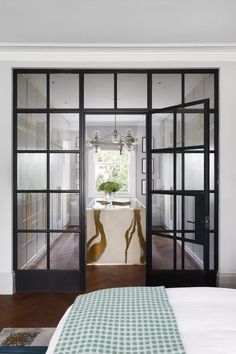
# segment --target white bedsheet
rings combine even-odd
[[[236,290],[219,288],[173,288],[167,290],[170,303],[174,311],[177,321],[181,338],[187,354],[236,354]],[[69,307],[59,323],[53,336],[46,354],[53,354],[57,342],[70,309]]]

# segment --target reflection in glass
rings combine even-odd
[[[77,165],[77,154],[69,153],[50,153],[50,188],[56,190],[73,190],[78,189],[77,182],[77,177],[76,173]]]
[[[173,142],[174,144],[173,137],[173,114],[165,113],[159,113],[157,114],[153,114],[152,117],[152,133],[155,138],[155,147],[156,149],[173,147]]]
[[[46,149],[46,114],[17,114],[17,148],[20,150],[29,150]]]
[[[172,239],[161,237],[153,234],[152,239],[152,269],[160,270],[161,269],[173,269],[173,245],[174,241]]]
[[[181,74],[153,74],[152,77],[152,107],[155,108],[160,108],[181,104]]]
[[[203,99],[208,98],[210,99],[210,108],[214,108],[214,74],[205,73],[201,74],[185,74],[185,102],[189,102]]]
[[[203,190],[204,188],[204,154],[198,153],[189,153],[185,154],[185,189],[188,190]]]
[[[61,114],[50,114],[50,146],[52,150],[79,150],[79,114],[67,114],[63,113]]]
[[[84,104],[85,108],[114,108],[114,74],[84,74]]]
[[[46,74],[17,74],[17,108],[46,108]]]
[[[185,230],[195,230],[195,196],[186,196],[184,197],[185,215]],[[189,233],[185,235],[187,236],[185,237],[191,238]]]
[[[46,209],[47,211],[46,194],[44,193],[17,193],[17,228],[23,230],[30,229],[28,230],[37,229],[46,229]]]
[[[69,74],[50,74],[50,108],[79,108],[79,75],[71,73]]]
[[[117,74],[117,92],[118,100],[117,104],[118,108],[147,108],[147,74]]]
[[[38,189],[38,190],[42,189],[46,189],[46,153],[19,153],[17,156],[17,185],[18,189],[31,189],[33,190]]]
[[[184,140],[185,138],[184,145],[187,146],[204,145],[204,114],[200,113],[195,113],[197,114],[185,114],[184,117],[184,125],[185,131]]]
[[[52,193],[50,196],[50,228],[56,230],[61,229],[71,231],[78,230],[79,226],[79,194],[73,193],[72,194],[68,193]]]
[[[40,233],[34,232],[36,233],[17,233],[17,269],[33,269],[35,270],[40,269],[46,269],[47,265],[46,256],[46,233]]]
[[[79,270],[79,234],[71,232],[72,233],[50,233],[50,269],[67,270]]]
[[[152,197],[152,225],[153,229],[163,230],[169,230],[173,229],[173,196],[169,195],[157,194],[153,194]]]
[[[201,245],[188,242],[185,242],[185,254],[184,252],[185,258],[185,269],[188,270],[202,270],[203,268],[203,246]]]

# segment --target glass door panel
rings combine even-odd
[[[151,125],[148,138],[153,137],[156,143],[154,149],[149,143],[148,166],[148,181],[154,180],[156,184],[148,183],[149,205],[151,212],[148,223],[149,237],[151,241],[151,260],[148,271],[148,278],[150,283],[168,285],[168,276],[172,279],[172,283],[178,283],[177,279],[181,273],[182,285],[188,278],[187,270],[209,271],[209,227],[208,223],[209,217],[209,100],[171,107],[153,112],[151,119]],[[159,163],[156,173],[152,174],[152,159],[158,159]],[[166,279],[162,278],[162,271],[169,271]],[[182,272],[177,274],[176,271]]]

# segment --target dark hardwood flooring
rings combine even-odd
[[[6,327],[55,327],[66,310],[73,302],[76,297],[80,293],[17,293],[13,295],[0,295],[0,329]],[[141,265],[133,266],[134,265],[108,266],[97,266],[91,265],[87,266],[86,283],[87,283],[86,292],[112,287],[139,286],[145,285],[145,266]],[[168,239],[158,238],[153,241],[153,247],[155,250],[153,257],[154,267],[156,263],[157,268],[162,269],[168,266],[172,256],[172,247]],[[60,258],[56,251],[61,251],[57,241],[54,246],[53,254],[59,263]],[[197,266],[192,262],[191,257],[186,257],[190,270]]]

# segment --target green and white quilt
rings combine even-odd
[[[169,353],[174,354],[186,354],[179,334],[176,320],[172,309],[169,303],[167,294],[164,287],[127,287],[102,290],[83,295],[77,297],[68,316],[54,352],[56,354],[98,353],[117,354],[165,354]]]

